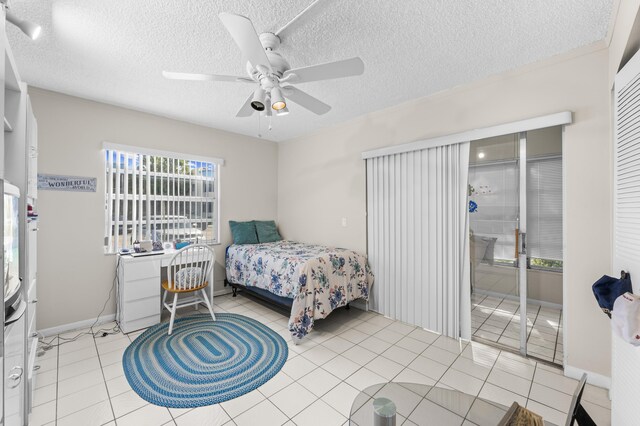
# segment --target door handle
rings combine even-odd
[[[521,243],[520,246],[520,250],[519,254],[521,255],[525,255],[527,254],[526,237],[526,233],[522,232],[520,232],[520,239]]]

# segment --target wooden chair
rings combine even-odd
[[[596,426],[596,424],[581,404],[581,400],[587,379],[587,374],[584,373],[573,395],[565,426],[573,426],[575,421],[580,426]]]
[[[196,244],[182,248],[173,256],[167,268],[167,280],[161,284],[164,290],[163,299],[163,305],[171,312],[171,316],[168,334],[172,334],[176,311],[176,309],[188,306],[196,306],[202,302],[206,305],[214,321],[216,320],[214,313],[205,289],[209,284],[213,284],[214,250],[205,244]],[[177,296],[192,293],[194,297],[180,303]],[[169,304],[166,300],[169,293],[173,293],[173,303]]]
[[[498,426],[512,426],[516,425],[521,426],[544,426],[544,422],[542,417],[524,407],[520,406],[517,402],[513,402],[510,408],[506,413],[498,424]]]

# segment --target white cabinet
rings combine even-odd
[[[4,384],[4,398],[5,420],[4,426],[23,426],[25,417],[24,408],[24,391],[25,379],[24,359],[25,349],[24,345],[25,315],[23,315],[17,321],[5,327],[4,333],[5,357]]]
[[[37,199],[37,165],[38,163],[37,122],[34,116],[30,100],[27,95],[28,102],[27,100],[26,130],[27,150],[26,154],[27,160],[26,166],[27,168],[27,180],[26,184],[27,188],[27,197],[33,199]]]
[[[20,276],[22,280],[22,297],[25,304],[25,311],[21,327],[22,360],[23,376],[20,388],[21,393],[20,406],[22,413],[20,418],[27,424],[33,397],[35,375],[34,371],[37,347],[37,218],[29,216],[29,211],[37,212],[37,123],[33,114],[26,84],[19,82],[11,87],[5,87],[5,97],[4,101],[5,111],[12,128],[11,132],[5,132],[4,144],[5,173],[4,178],[19,188],[21,196],[19,210],[20,221],[19,242]],[[15,403],[9,401],[9,396],[5,393],[5,415],[8,421],[8,407],[16,407]],[[10,366],[5,358],[5,392],[8,391],[7,383]]]
[[[19,208],[20,224],[19,240],[20,276],[22,280],[22,302],[19,319],[3,328],[4,334],[0,342],[0,370],[3,380],[0,390],[0,418],[3,414],[4,426],[23,426],[29,423],[30,402],[35,378],[33,372],[34,362],[37,349],[36,325],[37,277],[37,221],[29,222],[27,216],[28,206],[32,206],[36,212],[37,190],[37,155],[38,151],[37,134],[37,125],[27,92],[27,85],[21,81],[5,32],[5,8],[0,8],[0,75],[4,84],[0,84],[0,114],[4,119],[4,131],[0,136],[0,179],[4,179],[18,187],[21,195]],[[3,305],[0,304],[0,319],[4,319]],[[3,282],[0,275],[0,288]],[[0,225],[0,234],[4,233]]]
[[[166,280],[167,267],[175,254],[175,250],[168,250],[163,253],[145,257],[118,256],[118,291],[119,297],[117,307],[117,316],[121,330],[126,333],[149,327],[160,322],[161,312],[161,281],[164,276]],[[213,306],[213,286],[208,286],[210,302]],[[184,265],[194,261],[188,257],[181,258]],[[194,300],[193,296],[183,296],[182,301],[187,302]],[[210,282],[215,282],[212,275]]]
[[[25,277],[23,284],[27,286],[26,309],[26,324],[27,328],[26,337],[26,364],[27,368],[26,372],[25,397],[25,417],[31,412],[33,396],[35,389],[35,365],[38,342],[38,336],[36,327],[37,313],[37,233],[37,220],[31,220],[27,222],[26,241],[26,246],[27,260],[25,263],[26,270]]]
[[[160,296],[161,258],[151,257],[143,259],[120,256],[118,262],[119,299],[118,310],[118,318],[122,331],[126,333],[151,326],[160,322],[161,308]]]

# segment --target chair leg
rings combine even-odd
[[[207,307],[208,308],[213,320],[215,321],[216,320],[215,315],[212,309],[212,307],[209,300],[207,295],[204,289],[201,290],[204,300],[204,301]]]
[[[177,308],[178,294],[174,292],[174,297],[173,304],[171,310],[171,315],[169,328],[168,333],[170,336],[172,333],[173,327]]]
[[[163,295],[162,303],[163,307],[165,305],[168,291],[166,290],[164,290]]]

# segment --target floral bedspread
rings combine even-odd
[[[374,280],[365,256],[350,250],[286,241],[279,241],[271,243],[242,245],[233,245],[228,248],[226,259],[226,273],[228,281],[246,286],[255,286],[280,296],[294,299],[289,324],[289,329],[294,337],[301,338],[310,332],[316,319],[325,318],[329,313],[353,300],[361,298],[368,300],[370,287]]]

